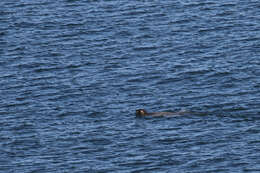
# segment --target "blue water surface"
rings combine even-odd
[[[177,1],[163,0],[142,1],[110,0],[23,0],[19,1],[9,0],[1,0],[0,5],[0,157],[0,172],[6,173],[76,172],[104,173],[175,172],[197,173],[206,172],[260,172],[260,14],[260,2],[255,0],[248,1],[228,0],[181,0]],[[146,108],[149,112],[186,110],[190,113],[184,116],[172,117],[140,118],[135,116],[135,109]]]

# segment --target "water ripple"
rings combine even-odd
[[[0,172],[86,172],[234,172],[234,167],[239,172],[259,172],[259,101],[259,41],[258,2],[216,1],[181,1],[177,2],[165,1],[142,2],[132,1],[112,1],[64,0],[42,2],[38,0],[31,2],[0,1],[0,21],[0,144]],[[135,117],[135,110],[141,108],[151,111],[178,111],[184,109],[190,111],[190,115],[177,117],[139,118]]]

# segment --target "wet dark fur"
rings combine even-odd
[[[136,116],[172,116],[170,115],[174,116],[181,115],[186,112],[181,111],[183,112],[152,112],[150,113],[143,109],[137,109],[136,112]]]

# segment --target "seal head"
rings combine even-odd
[[[137,109],[136,111],[136,115],[139,116],[144,116],[148,115],[147,111],[143,109]]]

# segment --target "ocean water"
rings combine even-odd
[[[260,9],[260,2],[255,0],[246,1],[230,0],[193,0],[164,1],[154,0],[150,1],[102,0],[23,0],[19,1],[9,0],[1,0],[0,6],[0,173],[79,172],[100,173],[179,172],[194,173],[209,172],[260,172]],[[188,110],[188,115],[175,117],[139,118],[135,116],[135,109],[144,108],[151,112]]]

